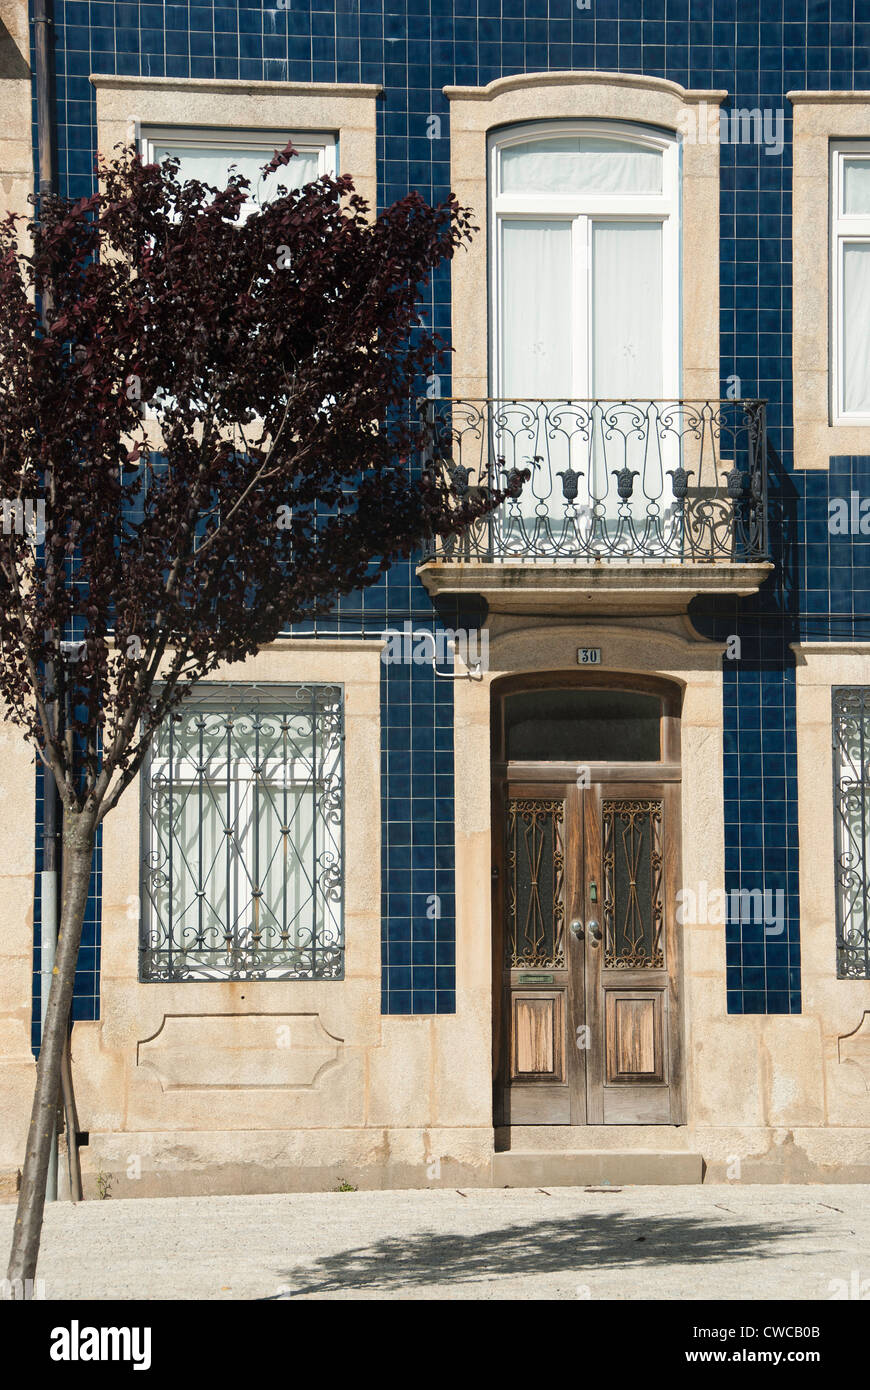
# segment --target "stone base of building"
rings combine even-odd
[[[236,1195],[337,1190],[345,1185],[364,1190],[483,1187],[491,1184],[492,1129],[327,1129],[308,1131],[221,1131],[114,1134],[90,1134],[88,1145],[80,1150],[86,1195],[97,1196],[100,1185],[115,1197]]]
[[[628,1126],[569,1128],[544,1126],[515,1128],[512,1132],[482,1128],[325,1130],[308,1131],[92,1133],[80,1153],[86,1198],[237,1195],[338,1190],[345,1186],[361,1190],[404,1190],[434,1188],[808,1183],[870,1183],[870,1138],[866,1129],[806,1129]],[[0,1192],[9,1197],[15,1192],[15,1172],[0,1175]],[[60,1194],[64,1195],[65,1158],[61,1155]]]

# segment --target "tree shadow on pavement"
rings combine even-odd
[[[322,1256],[284,1273],[289,1296],[327,1295],[347,1291],[389,1292],[449,1283],[474,1283],[498,1277],[577,1274],[631,1266],[686,1266],[727,1260],[760,1259],[788,1254],[787,1244],[809,1233],[807,1228],[793,1224],[721,1223],[714,1219],[642,1216],[615,1211],[578,1213],[559,1219],[540,1220],[467,1234],[421,1231],[398,1237],[384,1237],[371,1244]]]

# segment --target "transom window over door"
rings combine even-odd
[[[621,123],[561,122],[515,127],[492,137],[490,151],[491,225],[491,393],[498,400],[505,440],[494,443],[511,463],[526,463],[516,442],[526,435],[534,474],[512,519],[527,530],[538,500],[563,494],[609,529],[617,528],[622,494],[615,473],[635,469],[645,496],[666,512],[674,497],[668,470],[680,467],[679,422],[660,405],[680,397],[679,311],[679,148],[676,140],[656,131]]]

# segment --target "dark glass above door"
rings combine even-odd
[[[509,761],[656,762],[661,759],[662,700],[656,695],[617,689],[588,689],[576,688],[534,689],[507,695],[504,702],[505,752]]]

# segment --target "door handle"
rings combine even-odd
[[[583,939],[584,935],[584,929],[582,921],[578,919],[573,919],[570,924],[570,928],[573,934],[579,939]]]
[[[592,940],[596,943],[602,939],[602,933],[599,924],[597,920],[591,920],[586,924]]]

